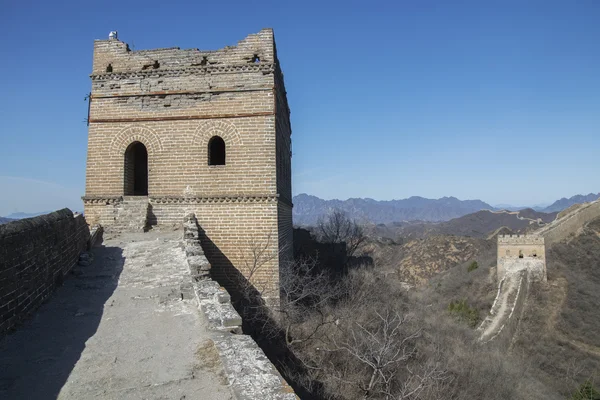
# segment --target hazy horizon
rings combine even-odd
[[[15,213],[38,213],[44,211],[54,211],[66,207],[74,211],[82,212],[83,206],[80,196],[74,195],[76,188],[61,187],[53,183],[15,177],[0,176],[0,187],[4,188],[9,181],[20,190],[14,191],[5,191],[0,201],[0,217],[5,217]],[[462,198],[451,194],[437,197],[428,197],[417,194],[403,197],[385,199],[375,198],[370,196],[341,198],[337,197],[326,198],[310,193],[295,193],[294,197],[301,194],[316,196],[324,200],[347,200],[351,198],[368,198],[379,201],[403,200],[412,197],[421,197],[429,199],[439,199],[445,197],[454,197],[460,200],[480,200],[494,207],[502,206],[519,207],[545,207],[562,198],[569,198],[576,195],[585,195],[599,192],[588,192],[586,193],[578,193],[562,196],[548,201],[544,203],[528,204],[504,203],[494,203],[481,198]]]
[[[0,187],[3,193],[0,199],[0,216],[5,217],[11,214],[20,212],[29,213],[35,213],[48,210],[55,210],[67,207],[74,211],[83,211],[83,205],[81,198],[83,191],[75,187],[62,186],[54,182],[46,182],[28,178],[0,176]],[[528,203],[508,202],[504,201],[496,202],[484,198],[476,197],[466,198],[450,193],[439,196],[427,196],[420,194],[410,194],[402,197],[382,198],[367,195],[363,196],[321,196],[315,193],[300,192],[294,191],[294,195],[305,194],[315,196],[325,200],[347,200],[351,198],[368,198],[380,201],[402,200],[412,197],[421,197],[429,199],[439,199],[445,197],[454,197],[460,200],[480,200],[492,206],[529,207],[545,207],[562,198],[569,198],[576,195],[586,195],[591,193],[595,194],[600,192],[591,190],[587,192],[569,193],[553,198],[542,201]]]

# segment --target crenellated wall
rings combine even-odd
[[[83,215],[74,216],[70,209],[63,209],[46,215],[11,222],[0,226],[0,337],[12,328],[39,306],[62,282],[63,278],[77,262],[81,252],[85,250],[91,234]]]

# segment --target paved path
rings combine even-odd
[[[490,313],[477,329],[481,332],[480,340],[486,342],[494,339],[502,332],[506,329],[505,334],[514,335],[517,323],[522,314],[528,292],[528,286],[531,278],[527,275],[530,273],[526,268],[519,271],[506,273],[502,281],[500,282],[498,292]],[[514,327],[512,332],[510,326]]]
[[[15,332],[0,341],[0,399],[192,399],[232,399],[218,354],[211,339],[213,333],[207,330],[205,317],[199,312],[189,284],[190,279],[180,241],[181,232],[167,233],[128,234],[105,241],[102,247],[94,249],[95,260],[91,266],[75,268],[69,279],[36,314]]]

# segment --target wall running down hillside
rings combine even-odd
[[[46,215],[15,221],[0,226],[0,337],[12,328],[39,306],[54,290],[62,282],[64,275],[68,273],[78,260],[80,252],[85,250],[90,236],[90,232],[83,215],[74,216],[70,209],[63,209]]]
[[[478,329],[481,333],[480,340],[486,342],[501,337],[510,341],[516,330],[525,305],[530,286],[532,281],[546,280],[545,249],[551,245],[566,239],[580,231],[588,222],[600,216],[600,199],[593,202],[575,206],[561,213],[555,221],[536,231],[534,235],[498,236],[498,254],[497,269],[499,282],[498,293],[489,315],[483,322]],[[522,254],[523,258],[515,258],[517,254]]]
[[[494,340],[501,340],[506,346],[510,345],[512,339],[517,329],[528,295],[531,283],[530,273],[525,269],[505,275],[499,283],[497,295],[490,313],[478,328],[480,335],[480,340],[484,343]]]
[[[547,247],[554,243],[558,242],[567,238],[571,235],[575,234],[588,222],[600,216],[600,200],[598,200],[593,202],[584,204],[572,210],[567,210],[559,215],[557,219],[548,225],[535,232],[536,234],[544,237]]]

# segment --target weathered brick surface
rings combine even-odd
[[[5,333],[39,306],[53,291],[57,284],[61,283],[64,275],[75,265],[81,252],[85,250],[90,233],[83,215],[74,216],[70,210],[64,209],[46,215],[15,221],[0,226],[0,335]]]
[[[178,225],[189,212],[195,213],[203,232],[203,241],[216,278],[221,280],[234,274],[235,270],[244,272],[253,246],[267,243],[268,251],[274,255],[253,277],[261,287],[269,286],[272,294],[279,290],[279,262],[291,256],[292,239],[291,218],[291,131],[289,109],[272,29],[264,29],[231,46],[216,51],[182,50],[178,48],[132,51],[120,40],[95,40],[88,146],[85,205],[85,215],[90,224],[99,223],[107,226],[113,223],[126,186],[125,151],[133,142],[142,142],[148,151],[148,197],[150,204],[149,223],[153,225]],[[222,137],[226,146],[226,165],[208,165],[208,142],[214,136]]]

